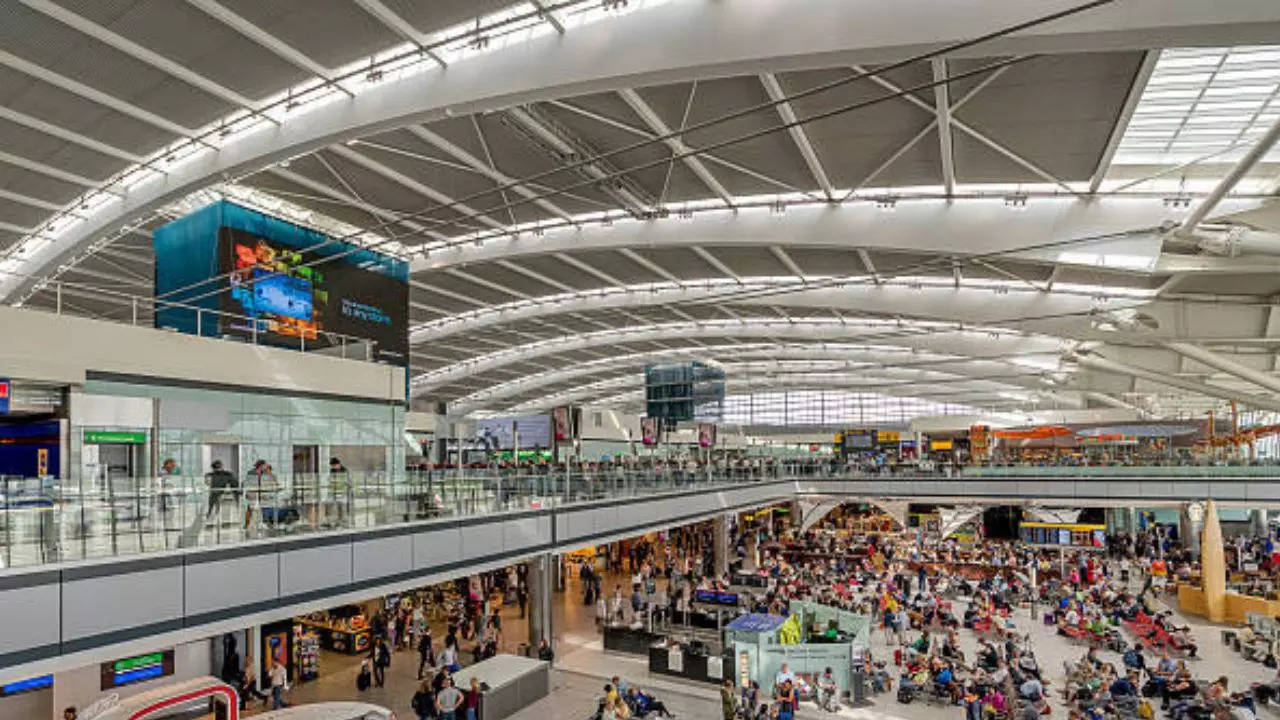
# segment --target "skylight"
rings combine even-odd
[[[1114,159],[1114,164],[1179,164],[1199,159],[1229,163],[1243,154],[1260,135],[1280,117],[1280,46],[1250,46],[1233,48],[1188,48],[1163,50],[1124,134]],[[1271,161],[1280,161],[1280,150],[1275,150],[1267,158]]]

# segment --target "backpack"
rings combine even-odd
[[[1151,704],[1148,700],[1144,699],[1138,704],[1137,715],[1142,720],[1153,720],[1154,716],[1154,711]]]
[[[367,669],[362,669],[359,673],[356,680],[357,690],[361,692],[368,690],[371,684],[371,675]]]

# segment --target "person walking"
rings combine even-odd
[[[517,585],[516,594],[521,619],[526,618],[526,610],[528,602],[528,589],[522,581]]]
[[[464,701],[464,695],[454,686],[451,678],[445,677],[441,689],[436,697],[436,707],[440,720],[457,720],[457,711]]]
[[[720,691],[720,695],[723,720],[734,720],[736,712],[736,699],[732,680],[726,679],[722,684]]]
[[[420,661],[416,677],[420,680],[424,678],[424,670],[429,667],[434,668],[436,664],[432,638],[428,629],[422,636],[419,642],[419,651]]]
[[[385,681],[385,673],[391,662],[391,654],[385,638],[379,637],[373,648],[372,657],[374,680],[377,687],[384,687]]]
[[[269,702],[269,697],[265,694],[258,690],[254,675],[255,669],[252,652],[246,652],[243,668],[239,675],[238,687],[241,705],[241,711],[245,709],[248,700],[252,697],[260,699],[265,707]]]
[[[411,707],[419,720],[428,720],[434,714],[435,708],[435,698],[429,681],[422,681],[411,700]]]
[[[271,683],[271,687],[272,709],[281,709],[290,706],[284,699],[284,694],[288,688],[288,675],[287,670],[283,664],[273,661],[269,670],[269,676]]]

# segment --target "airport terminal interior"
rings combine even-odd
[[[1280,715],[1280,1],[1261,0],[0,0],[0,720],[621,720],[671,717],[716,720],[1261,720]]]

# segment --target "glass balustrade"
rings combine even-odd
[[[963,468],[952,473],[857,468],[814,462],[775,462],[686,469],[673,464],[645,469],[618,468],[595,471],[456,470],[412,472],[394,477],[384,473],[312,474],[241,479],[233,486],[212,488],[205,477],[120,478],[80,482],[14,477],[0,477],[0,566],[6,568],[297,536],[313,533],[369,528],[423,520],[466,517],[564,506],[769,481],[804,481],[875,479],[892,495],[894,483],[922,480],[987,479],[993,482],[1053,478],[1103,482],[1115,478],[1237,482],[1251,478],[1280,479],[1280,466],[1022,467]]]

